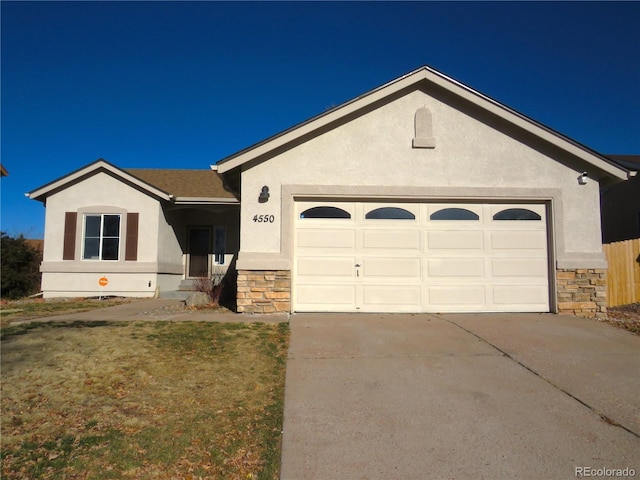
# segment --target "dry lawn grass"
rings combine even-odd
[[[114,298],[77,298],[48,300],[40,299],[27,299],[10,301],[4,300],[0,300],[0,325],[4,327],[15,321],[25,321],[48,316],[80,312],[117,305],[125,303],[129,303],[131,299],[118,297]]]
[[[7,327],[3,329],[2,354],[2,478],[13,479],[37,478],[92,479],[125,478],[145,479],[202,478],[246,479],[251,478],[277,479],[279,474],[285,367],[289,327],[285,324],[172,323],[162,322],[126,323],[78,323],[71,324],[40,324],[30,329]]]

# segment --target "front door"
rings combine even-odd
[[[209,256],[211,249],[211,227],[192,227],[189,229],[188,248],[188,277],[192,278],[201,277],[208,277],[210,273]]]

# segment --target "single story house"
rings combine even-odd
[[[176,288],[186,278],[208,275],[219,264],[237,271],[237,311],[250,313],[287,312],[552,312],[606,316],[606,262],[602,251],[599,188],[626,180],[633,172],[604,156],[429,67],[422,67],[296,126],[226,158],[209,170],[129,170],[100,160],[27,194],[46,203],[45,249],[42,267],[44,297],[82,295],[95,291],[99,277],[109,278],[103,292],[116,295],[148,296]]]
[[[209,276],[227,269],[234,261],[239,248],[239,201],[225,189],[215,170],[121,169],[101,158],[92,163],[28,193],[29,197],[43,202],[46,207],[43,261],[41,265],[43,294],[44,298],[105,295],[151,297],[160,293],[177,290],[184,280]]]

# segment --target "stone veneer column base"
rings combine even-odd
[[[606,269],[559,269],[556,271],[557,289],[557,297],[559,313],[587,317],[607,318],[606,301]]]
[[[266,313],[291,312],[291,272],[287,270],[239,270],[237,278],[237,309],[238,313]]]

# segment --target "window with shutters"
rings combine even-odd
[[[90,260],[95,261],[138,261],[139,213],[135,212],[126,212],[126,210],[113,207],[83,207],[74,212],[65,212],[64,219],[64,233],[62,259],[68,261]]]
[[[82,258],[85,260],[117,261],[119,259],[121,226],[121,214],[85,214],[83,225],[83,249]]]

